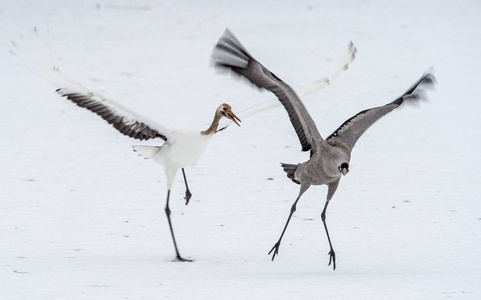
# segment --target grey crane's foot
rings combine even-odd
[[[330,249],[332,250],[328,253],[330,256],[328,267],[329,266],[331,265],[332,262],[333,266],[333,270],[337,269],[336,268],[336,259],[334,250]]]
[[[188,190],[186,190],[185,196],[184,198],[186,201],[185,205],[189,205],[188,204],[192,196],[191,192]]]
[[[173,262],[193,262],[194,260],[182,258],[180,255],[177,255],[175,259],[174,258]]]
[[[269,255],[274,251],[272,258],[272,262],[277,254],[278,256],[278,252],[280,247],[280,241],[278,241],[270,251],[268,254]]]

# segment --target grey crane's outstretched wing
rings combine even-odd
[[[212,55],[213,60],[216,67],[227,68],[244,77],[258,87],[271,91],[275,95],[285,108],[302,146],[302,151],[312,150],[313,146],[321,140],[322,138],[316,127],[314,122],[305,107],[291,87],[253,58],[230,31],[227,28],[216,45]]]
[[[347,142],[352,149],[359,138],[369,127],[382,117],[397,108],[406,101],[407,102],[418,102],[426,99],[425,89],[434,87],[436,80],[433,74],[429,70],[418,80],[401,96],[395,100],[385,105],[369,109],[362,111],[344,122],[339,128],[326,139],[327,140],[338,138]]]
[[[308,95],[312,93],[316,92],[328,86],[340,75],[345,71],[349,69],[350,65],[354,60],[357,52],[357,50],[352,41],[348,44],[348,48],[340,64],[332,74],[314,82],[313,84],[302,89],[299,96]],[[248,107],[236,113],[238,117],[242,120],[246,118],[259,113],[276,107],[282,104],[276,99],[266,101],[266,102]],[[222,118],[219,123],[219,127],[218,131],[222,130],[234,123],[226,118]]]

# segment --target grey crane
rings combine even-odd
[[[395,100],[385,105],[365,110],[360,112],[346,121],[326,139],[322,138],[313,120],[303,104],[291,87],[253,58],[230,31],[226,29],[216,45],[212,54],[214,65],[221,68],[226,68],[247,79],[258,87],[271,91],[275,95],[285,108],[302,146],[302,151],[310,151],[310,160],[297,164],[281,164],[288,177],[295,183],[300,185],[300,191],[292,206],[286,223],[280,237],[269,253],[273,253],[272,260],[278,255],[281,242],[299,200],[305,191],[312,185],[328,185],[327,198],[321,216],[330,248],[329,255],[329,267],[332,263],[334,271],[336,267],[336,258],[326,222],[326,210],[339,184],[341,177],[349,172],[349,166],[352,150],[359,137],[374,123],[382,117],[397,108],[404,102],[416,102],[425,99],[425,89],[434,86],[436,81],[434,76],[429,70],[418,80],[401,96]]]

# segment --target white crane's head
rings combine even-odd
[[[338,168],[339,172],[344,176],[349,172],[349,163],[345,162],[343,162]]]
[[[229,104],[224,103],[220,105],[217,110],[217,113],[224,117],[225,117],[233,121],[236,125],[240,126],[240,125],[237,121],[241,122],[241,120],[232,112],[231,107]]]

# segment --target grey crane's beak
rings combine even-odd
[[[236,125],[240,127],[240,124],[236,121],[243,122],[230,110],[226,113],[226,117],[233,121]]]
[[[344,177],[349,171],[349,164],[346,162],[344,162],[344,164],[343,162],[339,168],[339,170]]]

